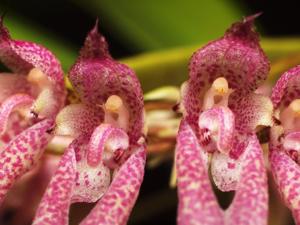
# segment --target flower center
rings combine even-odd
[[[281,126],[283,127],[282,133],[283,131],[283,138],[279,140],[282,144],[285,151],[296,163],[300,163],[300,108],[300,99],[294,99],[289,105],[289,106],[282,110],[279,117],[281,122]]]
[[[35,85],[41,90],[47,86],[51,85],[48,79],[47,75],[44,74],[41,70],[37,68],[33,68],[28,74],[27,77],[27,81],[30,83]]]
[[[232,130],[234,127],[234,115],[228,107],[228,102],[229,96],[233,90],[229,88],[227,80],[223,77],[219,77],[213,82],[211,87],[207,91],[204,96],[203,105],[202,107],[203,111],[200,115],[198,124],[199,126],[199,142],[202,147],[208,152],[213,152],[217,150],[221,152],[227,153],[230,149],[230,145],[232,137]]]
[[[227,80],[223,77],[218,77],[212,84],[212,85],[205,94],[204,97],[202,109],[205,110],[210,109],[215,106],[226,106],[227,108],[228,103],[228,99],[233,90],[229,88]]]
[[[107,100],[104,105],[104,113],[105,111],[104,123],[112,124],[116,127],[122,128],[126,131],[128,130],[129,120],[129,113],[123,101],[120,96],[115,95],[111,95]]]
[[[287,134],[282,141],[283,147],[284,148],[286,153],[297,163],[299,163],[300,161],[300,132],[292,132],[288,134]]]
[[[31,109],[31,112],[34,117],[38,117],[43,118],[48,117],[52,115],[56,109],[56,102],[53,91],[53,86],[47,75],[43,73],[40,69],[36,68],[34,68],[28,73],[27,77],[27,81],[32,84],[33,88],[32,89],[32,94],[37,97]]]
[[[280,114],[280,120],[285,131],[289,132],[294,131],[300,130],[300,99],[296,99],[292,101],[288,107],[283,110]]]

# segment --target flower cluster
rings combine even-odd
[[[59,225],[68,224],[69,207],[74,202],[98,202],[94,208],[81,224],[125,224],[137,197],[143,178],[146,155],[144,139],[144,117],[143,94],[138,80],[134,72],[128,67],[113,60],[108,51],[108,46],[104,38],[97,30],[98,23],[89,33],[78,58],[76,62],[69,71],[69,79],[80,99],[80,103],[65,106],[66,93],[63,74],[60,64],[53,54],[43,47],[34,43],[12,40],[1,18],[0,31],[0,59],[13,73],[1,73],[1,94],[0,123],[1,140],[0,173],[0,200],[2,201],[16,180],[28,171],[33,169],[39,162],[47,145],[54,140],[54,136],[66,140],[71,140],[70,144],[65,150],[37,209],[33,224],[52,224]]]
[[[98,22],[87,36],[78,58],[68,73],[68,78],[79,101],[69,104],[66,100],[67,93],[60,63],[50,51],[35,43],[13,40],[0,18],[0,60],[12,72],[0,74],[0,203],[4,202],[9,190],[30,173],[43,177],[43,184],[36,188],[43,196],[35,212],[34,225],[52,224],[57,225],[67,225],[69,221],[70,204],[80,202],[96,204],[80,224],[84,225],[105,224],[126,224],[137,197],[143,180],[146,154],[143,93],[139,82],[133,70],[127,66],[118,62],[111,57],[106,40],[98,31]],[[296,224],[300,223],[300,65],[284,73],[273,88],[271,96],[263,93],[259,88],[268,75],[270,68],[269,61],[259,44],[259,38],[253,25],[256,14],[233,24],[220,39],[211,42],[194,53],[189,62],[189,79],[181,86],[181,100],[178,108],[183,114],[178,132],[175,158],[179,201],[177,222],[181,225],[195,224],[212,225],[267,224],[268,210],[268,200],[267,169],[262,148],[257,133],[269,127],[269,163],[278,189],[287,205],[292,211]],[[211,184],[210,174],[216,187],[223,192],[235,191],[234,199],[228,209],[224,210],[219,206]],[[42,156],[47,146],[59,142],[68,144],[58,162],[51,165],[49,158]],[[48,172],[54,168],[54,173]]]
[[[194,53],[189,63],[189,80],[182,85],[180,106],[183,116],[177,137],[176,160],[179,202],[177,224],[229,224],[233,225],[244,224],[267,224],[268,210],[268,193],[266,169],[263,152],[256,133],[267,127],[271,127],[270,138],[270,162],[272,171],[279,190],[287,203],[288,207],[292,209],[296,222],[300,224],[300,207],[299,203],[300,191],[299,184],[300,170],[298,165],[300,149],[298,144],[300,140],[299,127],[300,97],[300,66],[292,69],[282,76],[274,87],[271,98],[262,94],[258,88],[261,81],[265,80],[269,72],[269,61],[260,47],[258,35],[254,30],[253,22],[257,14],[232,25],[221,39],[212,42]],[[210,173],[215,185],[222,191],[236,191],[230,207],[223,211],[217,201],[210,183]]]

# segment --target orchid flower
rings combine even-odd
[[[254,30],[253,26],[254,18],[258,15],[254,15],[234,24],[228,29],[223,37],[210,43],[193,54],[189,66],[189,80],[182,85],[180,109],[184,112],[177,138],[176,159],[177,180],[179,201],[177,221],[179,225],[193,224],[214,225],[228,224],[232,225],[245,224],[267,224],[268,204],[267,179],[262,150],[255,133],[263,126],[272,126],[272,113],[273,107],[270,99],[256,92],[259,83],[266,78],[269,71],[269,61],[260,47],[258,35]],[[210,183],[209,173],[211,173],[215,185],[222,191],[235,191],[234,199],[228,209],[222,210],[219,206]]]
[[[296,224],[300,224],[300,183],[299,179],[300,175],[300,170],[299,165],[300,159],[299,155],[300,145],[300,85],[300,66],[296,66],[283,74],[277,82],[272,91],[272,101],[274,106],[275,112],[274,112],[277,124],[271,128],[270,143],[269,141],[270,149],[270,153],[269,158],[273,175],[278,189],[286,204],[291,210],[296,223]]]
[[[143,105],[143,96],[140,84],[134,72],[128,67],[113,60],[108,51],[108,46],[103,36],[97,32],[98,23],[88,34],[78,59],[69,72],[69,78],[75,91],[79,95],[81,103],[68,105],[59,113],[56,119],[56,134],[72,137],[73,141],[65,151],[57,169],[42,199],[33,224],[52,224],[59,225],[68,224],[69,207],[73,202],[98,202],[91,212],[80,224],[126,224],[131,210],[137,198],[143,178],[146,154],[143,133],[144,110]]]
[[[60,63],[50,51],[39,45],[31,42],[21,41],[11,39],[8,31],[3,24],[3,18],[0,19],[0,61],[13,72],[0,74],[0,133],[1,137],[0,142],[1,149],[0,154],[0,202],[2,202],[7,192],[12,186],[16,180],[36,165],[53,136],[54,119],[58,112],[63,106],[65,99],[65,94],[63,74]]]

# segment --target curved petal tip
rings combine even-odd
[[[225,36],[226,37],[234,37],[242,39],[246,40],[245,41],[253,43],[256,47],[257,44],[258,46],[259,36],[257,32],[255,32],[254,25],[254,20],[262,14],[260,13],[259,13],[246,17],[241,21],[235,23],[226,31]]]
[[[110,54],[109,53],[108,45],[104,37],[99,33],[98,28],[99,21],[97,17],[97,19],[95,25],[92,30],[88,33],[87,37],[86,37],[84,45],[80,51],[80,59],[86,59],[105,58],[111,58]]]

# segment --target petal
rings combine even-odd
[[[11,190],[8,192],[4,202],[2,206],[2,213],[1,217],[10,210],[13,210],[14,215],[10,224],[13,225],[27,224],[31,224],[38,206],[44,193],[46,188],[58,165],[60,156],[54,155],[44,154],[40,160],[37,166],[25,175],[20,178],[13,186]]]
[[[8,97],[17,93],[28,93],[30,89],[30,87],[24,76],[16,75],[18,74],[4,73],[0,73],[0,91],[1,89],[0,98],[0,104]]]
[[[282,141],[282,147],[287,155],[298,164],[299,164],[300,160],[300,132],[293,132],[291,133],[290,133],[283,138],[279,139]]]
[[[240,132],[247,133],[256,131],[256,129],[262,126],[271,126],[273,123],[273,106],[271,100],[266,96],[258,94],[251,93],[251,94],[245,96],[232,98],[229,103],[230,108],[233,112],[235,116],[236,125],[236,129]],[[235,95],[235,93],[232,94]]]
[[[177,179],[179,203],[178,210],[178,216],[177,221],[179,225],[194,224],[220,225],[224,224],[223,217],[223,212],[220,208],[211,186],[208,174],[207,160],[207,156],[204,151],[200,147],[197,139],[192,129],[187,122],[183,120],[180,126],[179,132],[177,137],[176,158]]]
[[[12,112],[17,109],[21,107],[27,106],[31,105],[34,101],[34,100],[31,96],[24,94],[16,94],[11,96],[3,102],[0,108],[0,135],[2,135],[6,130],[9,118]]]
[[[215,140],[217,145],[217,149],[213,150],[218,150],[223,153],[227,153],[231,150],[234,133],[235,126],[234,116],[230,109],[226,107],[214,107],[214,108],[207,110],[202,113],[201,114],[199,118],[199,126],[200,130],[205,129],[209,130],[210,134],[211,137],[217,139]]]
[[[59,110],[64,104],[65,98],[66,93],[64,87],[64,77],[62,69],[60,63],[52,53],[47,49],[40,45],[34,43],[23,41],[12,40],[7,29],[3,23],[3,18],[0,18],[0,60],[9,68],[14,72],[18,74],[28,74],[31,69],[36,68],[40,69],[44,74],[46,74],[51,84],[52,82],[51,88],[53,92],[53,97],[56,102],[56,108],[53,109],[53,114],[56,114]]]
[[[109,96],[113,95],[117,95],[122,98],[129,112],[130,117],[129,120],[129,129],[128,133],[132,143],[134,143],[141,137],[143,126],[144,117],[143,112],[143,96],[140,84],[134,72],[128,67],[108,57],[98,58],[83,58],[81,57],[70,70],[69,75],[70,80],[75,90],[78,92],[82,102],[93,108],[104,104]],[[87,48],[89,52],[97,52],[102,51],[97,44],[88,44],[88,46],[84,46],[82,52],[85,52]],[[93,39],[93,42],[96,42],[95,38],[97,37],[99,43],[104,42],[100,34],[96,33],[97,30],[95,28],[91,31],[93,38],[89,36],[88,39]],[[89,41],[84,44],[91,43]],[[84,55],[87,53],[81,53]]]
[[[26,74],[34,67],[41,69],[43,73],[49,76],[50,79],[63,86],[63,72],[61,66],[59,62],[56,58],[50,51],[43,47],[37,44],[29,42],[22,41],[12,40],[9,34],[8,29],[4,26],[3,22],[3,18],[0,18],[0,60],[7,66],[12,70],[17,73]]]
[[[212,42],[195,52],[190,60],[189,69],[190,70],[188,84],[183,97],[183,105],[189,116],[188,119],[192,124],[196,122],[200,112],[204,94],[215,79],[219,77],[225,77],[229,83],[229,87],[242,94],[247,93],[256,89],[260,81],[265,79],[269,71],[269,61],[260,47],[257,33],[254,30],[253,24],[255,16],[244,18],[244,20],[233,24],[231,28],[227,30],[224,36],[220,39]]]
[[[42,199],[37,211],[33,224],[36,225],[41,225],[45,224],[54,225],[68,225],[68,218],[72,195],[75,182],[76,172],[76,162],[74,149],[71,145],[65,152],[61,159],[59,163],[58,168],[52,178]]]
[[[279,147],[271,146],[270,157],[270,162],[273,175],[275,181],[277,185],[278,190],[283,198],[288,208],[292,211],[296,224],[300,224],[300,184],[299,180],[300,174],[300,169],[298,164],[293,160]]]
[[[226,212],[226,216],[228,224],[237,225],[241,224],[248,225],[256,224],[263,225],[267,225],[268,211],[268,193],[267,176],[265,167],[264,163],[263,152],[258,140],[256,136],[252,135],[249,140],[245,153],[246,154],[243,161],[243,165],[241,173],[241,177],[236,190],[235,196],[231,205]]]
[[[10,116],[8,122],[6,126],[6,132],[3,133],[0,140],[0,149],[4,149],[6,145],[7,144],[16,136],[26,129],[32,125],[28,122],[29,121],[24,120],[23,116],[19,113],[17,112],[13,112]]]
[[[119,157],[113,154],[119,153],[121,158],[125,150],[127,150],[129,146],[129,140],[127,135],[125,131],[119,128],[116,128],[109,124],[102,124],[94,130],[89,143],[89,147],[87,155],[87,161],[90,166],[96,166],[102,161],[110,168],[116,164],[123,164],[117,161]]]
[[[213,180],[218,189],[224,192],[235,190],[236,190],[238,182],[239,182],[241,174],[241,169],[244,158],[244,157],[243,153],[238,159],[235,159],[231,158],[228,154],[224,154],[219,152],[215,152],[212,156],[211,165],[211,172]]]
[[[76,162],[77,160],[76,168],[77,172],[76,173],[76,178],[74,190],[72,198],[72,202],[95,202],[100,199],[105,192],[108,188],[110,183],[110,171],[108,167],[104,166],[103,161],[96,166],[90,166],[87,160],[87,155],[89,148],[89,136],[81,136],[76,139],[72,142],[76,156]]]
[[[0,153],[0,202],[2,201],[8,191],[15,181],[15,180],[35,166],[42,154],[45,148],[51,139],[53,135],[49,132],[53,127],[53,120],[45,120],[38,123],[24,131],[13,139]]]
[[[89,32],[85,40],[84,46],[80,51],[80,59],[92,59],[99,58],[97,59],[106,58],[111,58],[110,53],[109,55],[108,45],[105,39],[98,31],[98,19],[93,29]]]
[[[101,123],[101,119],[103,119],[103,114],[99,106],[98,111],[94,109],[83,104],[72,104],[63,108],[59,113],[56,118],[56,134],[61,135],[66,135],[74,137],[78,137],[82,134],[91,134],[97,125]]]
[[[53,117],[58,113],[60,108],[63,106],[63,102],[59,100],[62,100],[61,95],[56,92],[55,88],[44,88],[39,94],[36,99],[32,107],[31,111],[35,114],[36,114],[39,119],[41,119]]]
[[[277,108],[281,106],[287,106],[295,99],[300,98],[300,65],[297,66],[293,68],[292,68],[283,74],[280,78],[276,83],[272,90],[272,94],[271,98],[274,105],[274,108]]]
[[[88,225],[101,224],[106,225],[113,224],[117,225],[126,224],[131,211],[138,196],[139,190],[143,179],[146,156],[145,146],[139,146],[135,151],[128,159],[120,168],[120,169],[116,174],[108,190],[102,198],[93,209],[90,213],[81,223],[81,225]]]

